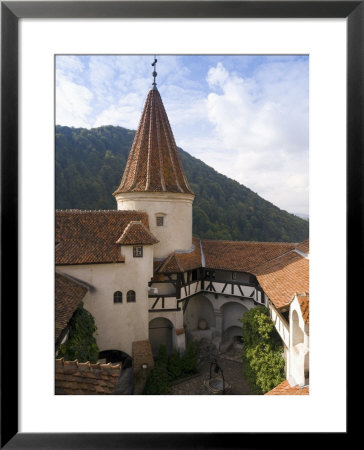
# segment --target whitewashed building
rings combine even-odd
[[[132,355],[133,342],[150,340],[154,354],[163,342],[170,352],[174,348],[184,351],[188,339],[208,339],[218,348],[226,347],[241,337],[241,317],[254,306],[263,305],[269,307],[286,349],[287,376],[292,375],[298,383],[302,382],[300,367],[296,363],[296,352],[308,368],[308,327],[300,315],[300,296],[291,301],[290,317],[276,303],[266,276],[274,272],[275,260],[290,265],[292,255],[304,258],[294,244],[282,243],[219,241],[199,239],[192,236],[192,213],[194,194],[186,178],[179,154],[162,100],[154,84],[149,92],[119,188],[114,193],[117,206],[116,211],[88,211],[72,210],[56,212],[56,272],[88,287],[83,299],[84,307],[94,316],[98,330],[97,342],[101,352],[116,350]],[[291,295],[308,292],[308,278],[303,290],[292,289]]]

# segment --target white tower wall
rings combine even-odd
[[[149,218],[149,227],[151,232],[160,242],[153,246],[154,252],[154,257],[161,258],[168,256],[171,252],[178,250],[186,251],[191,249],[192,245],[192,206],[194,195],[183,193],[157,192],[130,192],[126,193],[119,193],[115,195],[118,210],[132,210],[143,211],[147,213]],[[163,226],[157,226],[157,216],[163,216]]]

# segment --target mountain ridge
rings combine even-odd
[[[307,238],[309,233],[309,222],[281,209],[264,199],[247,187],[231,179],[179,148],[182,163],[189,183],[196,195],[193,208],[193,232],[195,236],[208,239],[219,239],[230,240],[299,242]],[[56,209],[116,209],[116,202],[112,195],[120,183],[135,132],[121,127],[107,126],[89,129],[56,125],[55,138]]]

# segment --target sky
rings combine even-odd
[[[280,208],[295,214],[309,214],[309,58],[304,55],[157,55],[156,81],[178,146],[223,174],[239,182]],[[155,55],[56,55],[56,123],[60,125],[89,128],[111,125],[137,130],[146,97],[153,81],[151,64]]]

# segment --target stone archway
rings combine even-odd
[[[213,307],[209,299],[203,295],[197,295],[188,299],[188,304],[184,313],[184,324],[187,331],[188,337],[193,337],[198,340],[204,338],[211,340],[213,337],[216,326],[216,319]]]
[[[153,319],[149,322],[149,340],[151,344],[153,356],[155,357],[159,351],[160,345],[165,345],[167,349],[168,354],[171,354],[174,347],[174,338],[173,340],[174,332],[174,326],[170,320],[162,317],[157,318]]]
[[[248,310],[245,306],[237,302],[229,302],[224,304],[221,308],[221,312],[223,316],[222,325],[222,331],[221,338],[220,351],[226,351],[235,346],[241,346],[242,326],[240,320],[243,316]]]

